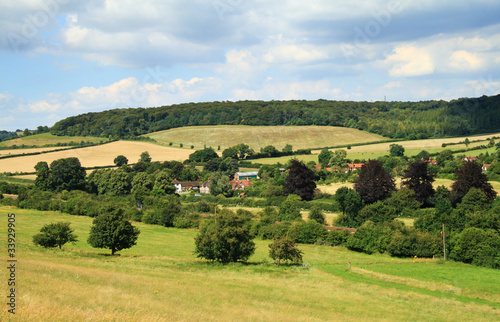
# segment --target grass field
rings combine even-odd
[[[154,139],[160,144],[167,145],[172,141],[176,147],[181,143],[185,146],[195,145],[195,149],[202,149],[204,145],[214,147],[216,150],[219,145],[222,149],[242,143],[246,144],[258,152],[262,146],[272,145],[281,150],[287,144],[291,144],[294,150],[306,148],[314,148],[344,144],[349,144],[378,141],[386,139],[384,137],[355,129],[338,127],[322,126],[238,126],[223,125],[221,126],[206,126],[186,127],[157,132],[145,135]]]
[[[400,259],[382,255],[369,255],[351,252],[341,247],[299,245],[304,254],[304,266],[277,266],[269,262],[267,241],[256,240],[257,250],[247,264],[238,263],[225,265],[210,264],[193,256],[195,230],[181,230],[137,223],[141,231],[137,246],[121,251],[119,256],[109,256],[109,250],[92,249],[86,242],[92,218],[71,216],[50,212],[30,211],[0,207],[3,231],[7,224],[6,213],[16,212],[16,254],[17,258],[16,285],[16,299],[17,309],[15,319],[6,312],[6,304],[0,312],[0,321],[170,321],[175,320],[198,321],[254,320],[259,321],[404,320],[445,321],[494,321],[500,319],[500,275],[497,271],[458,263],[427,259]],[[44,224],[56,221],[71,221],[79,240],[75,245],[65,245],[62,251],[46,249],[32,245],[32,237]],[[3,265],[1,270],[2,296],[7,296],[7,273]],[[0,243],[5,251],[7,245],[4,233]]]
[[[21,145],[36,146],[40,147],[47,144],[67,143],[72,142],[80,143],[82,141],[87,142],[98,143],[102,141],[104,142],[108,140],[104,138],[92,137],[86,137],[74,136],[76,137],[68,136],[56,136],[49,133],[45,133],[41,134],[38,134],[0,142],[0,147],[10,147],[14,145],[21,146]]]
[[[23,156],[12,158],[0,159],[0,172],[34,172],[34,166],[40,161],[45,161],[50,165],[51,162],[58,159],[72,157],[78,157],[83,167],[89,167],[113,165],[114,158],[119,155],[124,155],[129,159],[129,163],[134,163],[138,161],[142,152],[148,151],[153,161],[170,161],[172,160],[185,161],[194,150],[165,147],[149,143],[130,141],[118,141],[102,145],[70,150],[30,156]]]

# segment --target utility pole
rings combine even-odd
[[[443,247],[444,261],[446,261],[446,252],[445,235],[445,226],[443,222],[442,227],[443,227],[442,229],[443,243]]]

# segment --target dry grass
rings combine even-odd
[[[48,144],[67,143],[74,142],[79,143],[82,141],[86,142],[89,141],[95,143],[108,140],[104,138],[75,136],[76,137],[66,136],[56,136],[49,133],[44,133],[42,134],[33,135],[0,142],[0,147],[9,147],[14,145],[21,146],[22,144],[32,146],[42,146]]]
[[[249,264],[214,265],[195,259],[193,255],[195,231],[171,229],[137,223],[141,231],[137,246],[120,252],[121,256],[103,256],[107,251],[92,249],[85,243],[92,219],[48,212],[30,211],[0,207],[0,214],[15,211],[17,215],[17,250],[18,264],[17,313],[14,321],[170,321],[174,320],[203,321],[250,320],[254,321],[409,320],[458,320],[491,321],[500,319],[498,296],[495,286],[499,279],[494,271],[456,263],[438,265],[432,260],[396,259],[383,255],[368,255],[346,251],[343,247],[300,245],[309,268],[298,266],[277,266],[266,263],[269,241],[256,240],[257,249]],[[49,250],[31,245],[31,236],[46,222],[70,220],[80,240],[76,245],[65,246],[63,250]],[[0,320],[9,321],[12,316],[7,313],[5,305],[0,312]],[[388,272],[392,270],[406,274],[417,273],[410,277]],[[3,268],[0,278],[5,282],[6,272]],[[347,270],[347,262],[352,263],[352,270]],[[434,282],[435,278],[443,279],[444,283]],[[6,245],[2,238],[0,245]]]
[[[142,152],[148,151],[154,161],[168,161],[175,160],[182,161],[188,158],[193,151],[189,149],[170,148],[148,143],[127,141],[118,141],[103,145],[71,150],[61,151],[39,155],[15,157],[15,158],[0,159],[0,172],[34,172],[34,166],[40,161],[44,161],[50,164],[54,160],[71,157],[78,157],[83,167],[89,167],[113,165],[114,158],[119,155],[124,155],[129,159],[129,163],[134,163],[138,161]]]
[[[18,149],[0,150],[0,156],[13,155],[17,155],[31,153],[41,152],[57,150],[64,149],[70,147],[47,147],[45,148],[38,148],[22,149]]]
[[[181,142],[185,146],[189,146],[194,145],[196,149],[204,148],[204,145],[216,148],[220,146],[222,150],[228,147],[243,143],[247,144],[252,148],[258,152],[262,146],[273,145],[281,150],[286,144],[291,144],[293,149],[314,148],[344,144],[349,144],[378,141],[386,139],[384,137],[355,129],[338,127],[304,126],[235,126],[223,125],[221,126],[203,126],[178,128],[154,133],[146,135],[167,146],[172,141],[177,147]]]

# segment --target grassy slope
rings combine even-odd
[[[72,141],[79,143],[82,141],[89,141],[94,143],[98,143],[102,141],[108,141],[104,138],[92,137],[84,137],[74,136],[76,137],[68,136],[56,136],[49,133],[44,133],[25,137],[21,137],[16,139],[0,142],[0,147],[9,147],[13,145],[21,146],[23,144],[31,146],[42,146],[47,144],[68,143]]]
[[[281,150],[286,144],[291,144],[294,149],[310,148],[314,148],[344,144],[348,144],[378,141],[386,139],[382,136],[350,128],[311,126],[203,126],[178,128],[154,133],[146,135],[167,146],[171,141],[177,146],[180,142],[187,146],[195,145],[195,149],[203,148],[204,145],[216,148],[219,146],[223,149],[242,143],[248,144],[249,146],[257,151],[262,147],[269,145],[273,145]]]
[[[301,245],[308,270],[301,266],[276,267],[267,263],[267,241],[257,241],[257,251],[247,264],[213,265],[193,257],[195,231],[171,229],[140,224],[141,233],[137,246],[120,252],[121,256],[106,256],[110,251],[92,249],[85,243],[91,223],[91,218],[63,215],[56,213],[20,210],[1,207],[0,212],[5,227],[7,213],[15,210],[16,216],[18,270],[17,275],[17,320],[69,321],[100,320],[122,321],[127,320],[147,321],[158,320],[361,320],[461,320],[490,321],[500,319],[500,274],[496,271],[458,263],[419,259],[396,259],[383,255],[368,255],[350,252],[344,249],[321,246]],[[74,245],[66,245],[62,251],[45,249],[31,245],[31,236],[37,232],[43,224],[61,220],[71,221],[80,240]],[[10,316],[2,309],[0,320],[7,320]],[[0,241],[2,249],[6,249],[4,236]],[[6,271],[2,270],[1,280],[6,281]],[[2,290],[6,293],[6,282]],[[352,269],[347,270],[350,261]]]

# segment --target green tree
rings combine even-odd
[[[385,171],[380,162],[376,160],[370,160],[367,164],[363,166],[359,172],[359,177],[357,182],[355,183],[354,188],[359,194],[366,204],[374,203],[379,200],[382,200],[390,196],[392,192],[396,190],[394,180],[389,173]]]
[[[276,147],[272,146],[272,144],[260,149],[261,154],[263,154],[269,157],[271,157],[277,155],[279,152]]]
[[[467,193],[462,199],[461,203],[457,205],[457,209],[461,210],[466,213],[482,212],[488,210],[491,206],[485,194],[479,189],[475,188],[471,188]]]
[[[470,144],[470,141],[467,137],[464,142],[464,143],[466,146],[467,148]]]
[[[44,225],[41,229],[39,234],[33,236],[33,243],[41,246],[50,248],[55,247],[59,247],[60,250],[64,244],[69,243],[73,243],[77,241],[77,237],[74,233],[74,230],[70,226],[71,222],[59,222],[57,223],[52,223]]]
[[[325,216],[318,206],[313,206],[310,211],[308,216],[309,220],[314,220],[319,223],[323,225],[326,223],[325,218]]]
[[[340,207],[342,211],[342,215],[337,218],[334,224],[343,227],[351,227],[353,228],[358,227],[362,224],[362,220],[359,216],[361,210],[364,206],[364,203],[360,195],[354,190],[346,187],[343,187],[338,189],[335,195],[335,198]]]
[[[148,151],[145,151],[141,153],[139,161],[140,162],[150,163],[152,160]]]
[[[210,194],[215,196],[222,195],[226,197],[228,197],[232,196],[232,188],[230,183],[229,182],[229,177],[221,173],[217,172],[215,172],[210,179]]]
[[[45,191],[51,190],[50,178],[50,171],[47,162],[41,161],[35,165],[36,175],[35,183],[35,187],[40,190]]]
[[[332,168],[333,169],[337,169],[340,173],[348,167],[347,156],[347,151],[343,150],[336,150],[331,158],[329,162],[329,164]]]
[[[113,161],[116,166],[121,167],[123,165],[127,165],[128,163],[128,159],[123,155],[118,155]]]
[[[155,197],[158,197],[167,195],[175,193],[175,187],[173,184],[173,179],[171,174],[171,170],[166,169],[168,170],[163,170],[158,172],[155,177],[155,182],[153,187],[152,192]]]
[[[292,221],[299,220],[301,219],[300,206],[300,197],[296,195],[289,195],[286,200],[282,202],[279,208],[278,221]]]
[[[389,153],[390,151],[390,156],[402,157],[403,156],[405,151],[404,147],[398,144],[392,144],[391,143]]]
[[[75,190],[86,190],[86,180],[85,182],[86,173],[85,169],[81,165],[79,159],[75,157],[71,157],[69,158],[59,159],[52,162],[50,166],[50,171],[49,178],[50,184],[53,190],[57,191],[68,190],[68,191]]]
[[[328,166],[329,164],[331,159],[333,156],[333,152],[328,150],[329,149],[322,149],[318,156],[318,163],[321,164],[323,168],[329,167]]]
[[[454,157],[453,155],[453,151],[449,149],[446,149],[439,153],[437,157],[436,156],[436,161],[437,161],[439,165],[444,166],[444,163],[447,161],[453,161]]]
[[[132,187],[131,185],[131,181],[128,173],[122,169],[115,170],[111,170],[109,178],[106,183],[106,194],[113,196],[124,196],[129,195]]]
[[[207,162],[213,159],[215,159],[219,157],[218,155],[213,148],[209,147],[210,148],[205,148],[202,150],[198,150],[188,156],[190,161],[199,162]]]
[[[314,179],[314,172],[310,169],[302,162],[296,159],[292,159],[288,174],[285,179],[284,190],[284,194],[287,195],[295,194],[299,196],[302,200],[309,201],[313,199],[316,186]]]
[[[195,253],[199,258],[203,258],[210,261],[217,261],[224,263],[235,262],[239,260],[245,261],[255,252],[255,244],[249,231],[246,218],[231,211],[224,211],[203,223],[198,234],[195,238]]]
[[[293,146],[289,144],[286,144],[283,148],[282,150],[284,153],[291,154],[293,151]]]
[[[135,245],[140,233],[139,229],[135,227],[127,220],[124,217],[122,209],[108,208],[105,212],[94,219],[87,242],[94,248],[99,248],[110,249],[113,256],[118,251],[129,248]]]
[[[280,265],[282,261],[289,261],[293,263],[302,263],[302,252],[298,248],[295,242],[287,236],[275,237],[273,243],[268,245],[269,249],[269,256],[275,261],[278,266]]]

